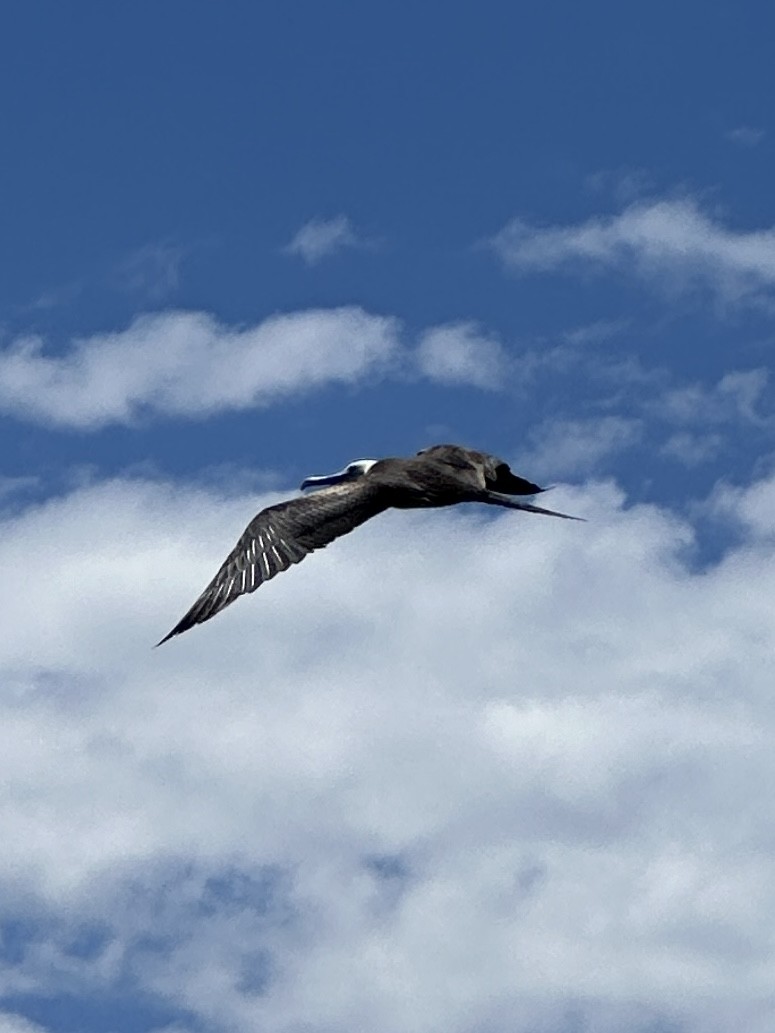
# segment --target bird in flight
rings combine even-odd
[[[573,520],[581,519],[518,500],[513,496],[530,496],[545,490],[511,472],[509,466],[497,457],[455,445],[435,445],[410,458],[361,459],[352,462],[343,470],[333,475],[308,477],[300,487],[320,490],[261,510],[251,521],[220,569],[187,613],[157,645],[216,615],[240,596],[254,591],[264,582],[388,508],[406,509],[443,507],[464,502],[478,502]]]

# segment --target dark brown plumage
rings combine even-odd
[[[569,519],[580,519],[517,500],[513,497],[541,493],[541,487],[512,473],[508,465],[496,457],[454,445],[437,445],[419,452],[416,457],[355,461],[338,474],[306,479],[301,488],[327,485],[314,493],[268,507],[254,517],[214,578],[180,622],[158,644],[162,643],[217,614],[242,594],[250,593],[282,571],[388,508],[421,508],[446,506],[464,502],[479,502]]]

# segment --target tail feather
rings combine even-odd
[[[524,502],[520,502],[510,496],[497,493],[498,492],[488,491],[481,501],[486,503],[529,512],[582,522],[586,522],[584,518],[574,516]]]

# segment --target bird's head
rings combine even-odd
[[[366,474],[377,461],[373,459],[361,459],[350,462],[342,471],[328,475],[307,477],[301,484],[300,489],[313,488],[342,483],[356,480]]]

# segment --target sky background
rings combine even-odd
[[[475,1033],[769,1033],[775,1026],[775,819],[772,810],[775,656],[775,424],[771,370],[775,305],[775,13],[770,3],[395,3],[9,2],[0,19],[0,521],[0,784],[0,1033]],[[587,517],[585,525],[470,509],[385,515],[159,651],[150,650],[195,600],[255,511],[355,458],[407,454],[446,440],[494,452],[531,480],[555,485],[551,505]]]

